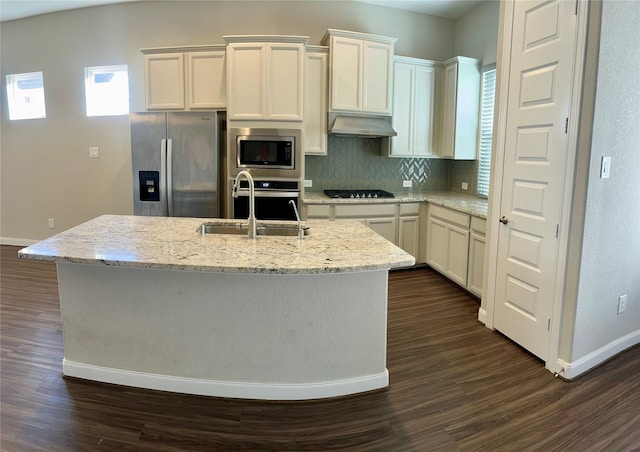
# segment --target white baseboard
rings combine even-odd
[[[231,398],[270,400],[308,400],[342,396],[375,390],[388,387],[389,381],[388,369],[380,373],[357,378],[306,384],[255,383],[240,381],[219,381],[180,377],[124,370],[91,365],[70,361],[63,359],[63,374],[67,376],[114,384],[180,393]]]
[[[605,346],[600,348],[577,360],[572,362],[567,362],[560,359],[557,360],[558,374],[562,377],[569,380],[573,379],[587,371],[606,361],[621,352],[636,345],[640,344],[640,330],[638,330],[611,342]]]
[[[20,238],[4,237],[0,237],[0,245],[22,246],[23,247],[30,246],[38,242],[37,240],[33,240]]]
[[[487,313],[485,309],[481,308],[479,308],[478,315],[478,321],[486,325],[487,321]]]

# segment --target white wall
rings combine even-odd
[[[328,27],[397,37],[397,54],[444,61],[453,55],[453,22],[445,19],[350,1],[241,1],[216,2],[200,1],[143,1],[67,11],[2,23],[0,27],[0,63],[3,88],[1,127],[0,194],[0,242],[20,244],[42,239],[101,214],[132,214],[132,193],[129,125],[127,117],[85,117],[83,71],[86,66],[125,64],[129,66],[131,112],[144,110],[143,61],[139,48],[183,45],[223,43],[222,36],[229,34],[293,34],[310,36],[309,44],[319,44]],[[4,87],[5,74],[43,71],[48,118],[40,120],[9,121]],[[89,159],[88,146],[100,146],[101,159]],[[47,229],[47,218],[55,218],[56,230]]]
[[[496,62],[497,47],[499,23],[499,12],[500,2],[497,0],[490,0],[481,3],[457,20],[454,27],[454,54],[480,59],[482,66]]]
[[[640,9],[634,1],[605,1],[592,4],[593,14],[602,14],[598,52],[597,41],[591,43],[591,50],[596,56],[588,54],[582,119],[572,217],[572,239],[570,243],[566,297],[559,359],[570,366],[569,372],[578,373],[596,364],[627,347],[640,342],[640,55],[637,50],[640,46]],[[610,179],[600,179],[600,162],[603,155],[612,156],[611,175]],[[627,311],[617,315],[618,296],[628,294]]]

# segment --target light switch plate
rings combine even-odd
[[[412,181],[410,180],[403,180],[403,187],[406,188],[411,188],[412,186]]]
[[[462,190],[468,190],[468,183],[466,182],[462,182],[461,186]]]
[[[99,147],[95,147],[91,146],[93,147],[89,147],[89,154],[90,158],[99,158],[100,156],[99,151]]]
[[[610,174],[611,158],[610,156],[603,156],[602,158],[601,165],[601,169],[600,178],[604,179],[609,178]]]
[[[309,188],[312,187],[312,180],[309,180],[305,179],[304,182],[304,186],[305,188]]]

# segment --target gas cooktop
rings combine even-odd
[[[394,198],[394,194],[383,190],[368,189],[366,190],[324,190],[324,192],[328,197],[333,198]]]

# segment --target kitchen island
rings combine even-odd
[[[306,222],[311,232],[304,238],[277,236],[259,236],[255,239],[233,234],[202,234],[196,231],[204,220],[191,218],[169,218],[104,215],[20,251],[21,258],[56,262],[57,268],[64,341],[63,375],[110,383],[193,394],[252,399],[295,400],[335,397],[388,387],[386,361],[387,288],[388,269],[413,265],[415,259],[359,222]],[[222,224],[233,224],[239,220],[214,220]]]

